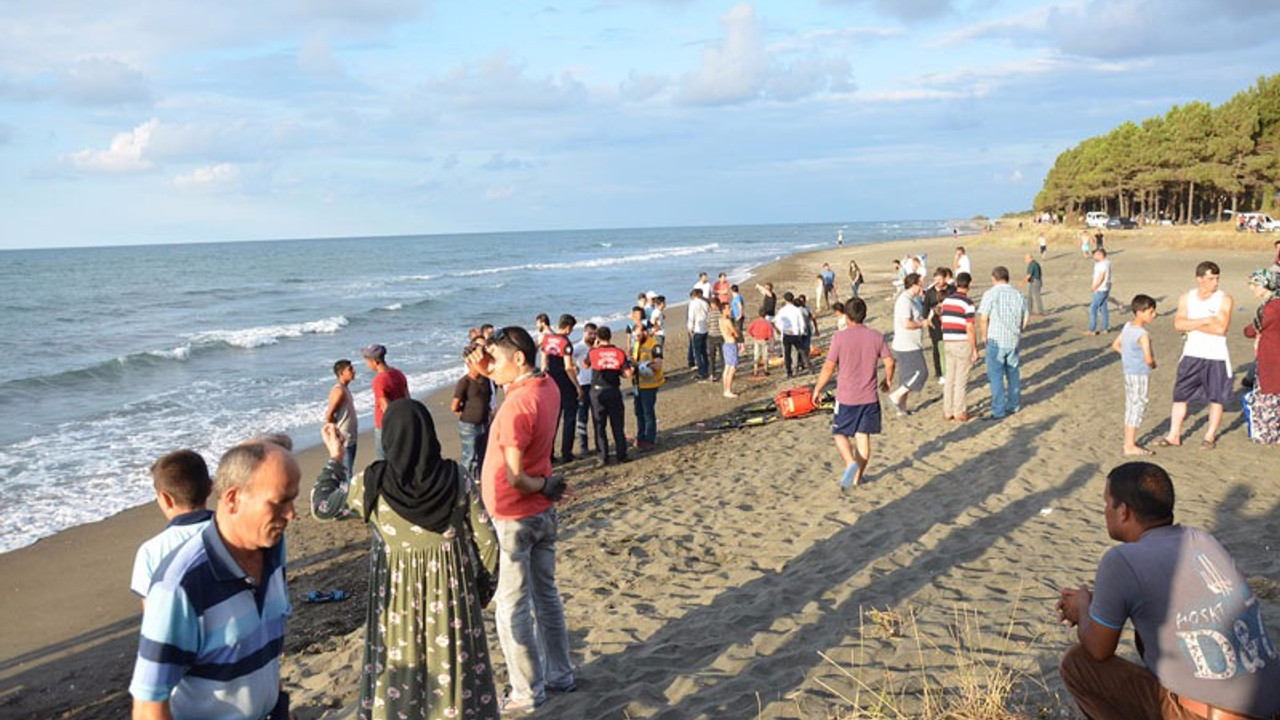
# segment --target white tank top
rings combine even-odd
[[[1226,336],[1216,335],[1193,329],[1187,335],[1183,350],[1183,356],[1225,361],[1230,365]],[[1215,291],[1208,299],[1200,299],[1196,290],[1190,290],[1187,295],[1187,319],[1192,320],[1204,319],[1217,315],[1221,308],[1224,294],[1221,290]]]

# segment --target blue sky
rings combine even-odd
[[[129,0],[113,5],[83,0],[0,3],[0,248],[537,229],[953,218],[1027,208],[1058,153],[1091,135],[1191,100],[1223,101],[1262,75],[1280,71],[1280,3],[1273,0],[1080,0],[1065,2],[990,0],[795,0],[746,3],[675,0],[536,2],[349,0]]]

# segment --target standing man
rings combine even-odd
[[[1153,443],[1159,446],[1177,446],[1181,444],[1181,430],[1188,411],[1188,402],[1208,401],[1209,420],[1204,439],[1199,447],[1203,450],[1214,450],[1225,404],[1230,400],[1232,388],[1232,371],[1226,339],[1234,304],[1232,298],[1219,288],[1219,266],[1206,260],[1196,267],[1196,287],[1180,297],[1174,324],[1177,331],[1187,334],[1175,379],[1169,435]]]
[[[1166,470],[1150,462],[1131,462],[1116,467],[1108,475],[1103,497],[1107,535],[1123,544],[1108,549],[1097,566],[1094,588],[1062,588],[1057,606],[1061,621],[1076,627],[1078,643],[1066,652],[1060,666],[1061,677],[1083,714],[1095,720],[1168,719],[1172,720],[1275,718],[1280,711],[1280,655],[1265,626],[1259,602],[1227,550],[1208,532],[1174,523],[1175,490]],[[1125,622],[1131,622],[1141,665],[1115,656]]]
[[[579,455],[586,457],[589,453],[588,436],[594,434],[594,416],[589,394],[593,376],[590,364],[589,350],[596,343],[598,326],[594,323],[589,322],[584,324],[584,330],[581,345],[584,350],[575,357],[579,391],[579,399],[575,427]],[[589,427],[593,432],[588,432]]]
[[[922,304],[923,284],[922,276],[914,272],[907,275],[904,280],[904,290],[895,301],[894,316],[894,332],[891,347],[901,384],[888,396],[900,417],[909,414],[907,397],[911,391],[922,392],[928,379],[927,364],[923,353],[924,341],[923,329],[926,325]]]
[[[970,273],[972,276],[971,260],[963,246],[957,246],[955,260],[952,268],[955,274],[962,272]]]
[[[1039,254],[1041,258],[1045,257],[1047,250],[1047,241],[1044,233],[1041,233],[1038,238]]]
[[[228,718],[250,720],[288,716],[288,695],[280,691],[280,660],[287,617],[292,613],[285,580],[283,536],[294,513],[294,501],[299,491],[300,469],[290,452],[268,441],[251,441],[229,449],[220,460],[213,489],[218,502],[213,522],[176,549],[158,570],[147,594],[138,652],[130,689],[135,720],[170,718]]]
[[[820,310],[824,305],[829,309],[832,303],[836,300],[835,287],[836,275],[828,263],[823,263],[822,270],[820,274],[822,281],[822,294],[820,300],[816,309]]]
[[[726,273],[720,272],[717,280],[713,287],[713,298],[719,302],[723,306],[727,305],[732,299],[732,284],[728,281]]]
[[[723,388],[723,396],[727,398],[736,398],[737,394],[733,393],[732,388],[733,382],[739,362],[739,354],[742,339],[737,326],[732,317],[730,307],[724,307],[719,322],[722,337],[721,350],[724,367],[722,380]]]
[[[382,443],[382,418],[388,404],[394,400],[409,397],[407,378],[399,369],[390,366],[385,362],[386,348],[380,344],[374,344],[362,349],[362,355],[368,368],[375,373],[372,383],[374,399],[374,413],[375,427],[374,436],[376,459],[381,460],[385,459]]]
[[[723,314],[724,307],[718,298],[712,298],[709,304],[710,308],[707,320],[707,346],[706,351],[708,360],[709,376],[710,380],[715,381],[718,376],[716,371],[718,363],[722,374],[724,370],[723,361],[723,348],[725,344],[725,339],[720,321]]]
[[[698,381],[706,381],[709,377],[707,348],[708,328],[708,322],[710,314],[710,308],[702,293],[701,289],[695,288],[690,295],[690,302],[687,310],[686,325],[689,336],[689,344],[690,366],[695,367]]]
[[[512,688],[501,704],[504,715],[530,712],[545,701],[547,692],[568,692],[576,689],[563,606],[555,578],[558,518],[555,505],[566,489],[563,477],[551,474],[551,459],[560,407],[559,391],[552,380],[533,366],[538,347],[522,327],[508,326],[497,331],[488,345],[474,350],[470,359],[484,374],[507,391],[493,421],[480,481],[483,504],[493,518],[500,549],[500,565],[495,614],[496,625]]]
[[[656,400],[659,388],[664,384],[663,365],[663,346],[653,337],[643,329],[633,337],[633,344],[630,350],[630,358],[635,370],[633,378],[637,384],[634,399],[634,408],[637,429],[635,449],[643,451],[652,449],[656,441],[657,424],[656,417]]]
[[[834,373],[837,381],[836,402],[832,424],[832,432],[835,445],[846,465],[840,481],[842,491],[862,482],[871,453],[871,435],[881,433],[882,419],[877,390],[888,393],[894,376],[894,359],[881,334],[864,325],[867,309],[864,299],[854,297],[844,305],[849,326],[833,336],[828,354],[814,387],[813,402],[819,405],[823,389]],[[885,378],[877,384],[877,367],[881,361],[885,367]]]
[[[993,287],[983,294],[978,312],[979,328],[979,340],[985,347],[985,361],[992,394],[991,420],[999,420],[1020,410],[1020,365],[1018,352],[1022,330],[1026,327],[1028,316],[1025,299],[1018,291],[1009,285],[1010,276],[1007,268],[998,265],[992,272]]]
[[[1042,269],[1040,264],[1030,253],[1026,253],[1024,257],[1027,264],[1026,273],[1020,285],[1026,284],[1026,296],[1028,308],[1033,316],[1045,316],[1041,297],[1042,281]]]
[[[573,461],[573,443],[575,438],[578,400],[581,393],[577,378],[577,371],[573,363],[573,345],[569,338],[576,324],[576,318],[569,314],[561,314],[556,331],[544,333],[539,350],[542,368],[555,383],[560,393],[560,416],[561,448],[560,463]]]
[[[945,420],[967,421],[972,418],[967,414],[966,401],[967,383],[970,370],[978,357],[975,323],[975,307],[968,295],[972,277],[967,273],[959,273],[956,277],[956,289],[941,303],[939,311],[941,322],[944,349],[948,371],[943,391],[943,414]]]
[[[358,428],[358,419],[352,394],[348,387],[355,377],[355,371],[351,362],[345,358],[334,363],[333,370],[337,380],[329,394],[324,420],[325,424],[334,424],[345,444],[344,462],[349,477],[353,477],[353,469],[357,450]]]
[[[707,272],[701,272],[699,275],[698,281],[693,287],[693,289],[701,290],[703,299],[709,301],[713,296],[713,289],[712,285],[709,281]]]
[[[463,356],[467,372],[455,385],[450,408],[457,418],[461,451],[460,464],[468,474],[469,483],[474,483],[483,465],[487,445],[492,395],[492,384],[469,359],[476,346],[474,341],[464,349]]]
[[[730,316],[735,324],[740,338],[744,336],[745,322],[745,300],[741,294],[738,285],[735,284],[731,286],[732,297],[729,304],[730,310]]]
[[[796,304],[794,295],[789,291],[783,294],[783,306],[775,316],[774,323],[780,334],[784,353],[786,374],[789,379],[794,376],[792,355],[794,351],[797,356],[796,367],[795,371],[808,371],[808,359],[803,351],[803,341],[808,328],[807,318]]]
[[[939,384],[945,384],[947,366],[941,345],[943,341],[940,310],[941,304],[951,292],[952,271],[944,267],[935,269],[933,283],[924,292],[922,298],[922,313],[926,319],[928,335],[931,345],[935,373],[939,378]]]
[[[607,326],[598,327],[596,342],[589,352],[589,358],[592,371],[591,398],[594,415],[595,437],[601,465],[605,465],[609,458],[609,435],[606,428],[612,431],[617,461],[622,464],[628,461],[627,446],[624,429],[625,416],[621,385],[622,378],[632,378],[632,371],[627,353],[611,343],[611,329]],[[637,327],[637,332],[644,332],[643,325]]]
[[[1089,311],[1090,315],[1089,328],[1084,334],[1089,335],[1096,335],[1109,332],[1109,315],[1108,300],[1111,287],[1111,264],[1107,257],[1107,251],[1100,247],[1093,251],[1094,263],[1091,290],[1092,294]],[[1100,313],[1101,323],[1097,322]]]

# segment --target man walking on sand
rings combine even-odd
[[[1027,323],[1028,317],[1025,300],[1020,293],[1009,285],[1009,272],[1005,266],[996,266],[992,272],[993,287],[983,294],[978,312],[979,330],[979,342],[985,346],[985,359],[992,399],[990,420],[999,420],[1020,410],[1020,363],[1018,354],[1021,334]]]
[[[882,335],[864,325],[867,311],[865,300],[855,297],[845,303],[844,312],[848,319],[849,326],[833,336],[828,354],[813,390],[813,403],[820,404],[823,389],[835,373],[837,382],[835,407],[832,424],[832,432],[835,445],[846,465],[840,480],[841,492],[863,481],[871,452],[871,436],[881,432],[882,420],[878,392],[888,392],[894,377],[895,365],[892,354]],[[880,362],[884,362],[885,378],[877,384],[877,368]]]
[[[1219,288],[1219,266],[1206,260],[1196,267],[1197,287],[1180,296],[1174,324],[1176,330],[1187,335],[1176,374],[1169,432],[1167,436],[1154,442],[1157,447],[1180,446],[1182,426],[1188,412],[1188,402],[1207,401],[1209,407],[1209,423],[1200,450],[1215,449],[1225,405],[1230,400],[1232,389],[1232,370],[1226,341],[1234,300]]]
[[[971,284],[970,273],[959,273],[956,277],[956,290],[943,300],[939,308],[944,350],[948,370],[943,390],[943,420],[967,421],[972,418],[967,414],[966,401],[967,385],[969,372],[978,357],[975,323],[975,307],[968,295]]]
[[[1093,251],[1094,263],[1091,288],[1091,299],[1089,311],[1089,330],[1083,334],[1090,335],[1096,335],[1109,332],[1109,315],[1108,300],[1112,282],[1111,265],[1105,249],[1099,248]],[[1101,323],[1097,322],[1101,316]]]
[[[561,476],[551,474],[551,459],[560,407],[559,391],[553,380],[533,367],[538,348],[523,327],[508,326],[497,331],[489,345],[475,349],[469,359],[484,375],[505,388],[506,395],[493,420],[481,480],[482,503],[493,518],[500,549],[499,581],[496,597],[495,621],[512,688],[501,704],[503,715],[527,714],[546,701],[547,692],[571,692],[576,688],[563,605],[555,580],[558,517],[555,505],[567,487]]]
[[[213,489],[218,501],[213,521],[179,547],[160,565],[148,591],[131,687],[134,720],[173,718],[226,718],[237,720],[289,717],[288,695],[280,690],[280,659],[287,617],[292,613],[285,577],[284,532],[295,514],[294,502],[299,491],[300,468],[290,452],[275,444],[257,439],[231,448],[221,457]]]
[[[1174,523],[1175,491],[1168,473],[1157,464],[1130,461],[1109,472],[1103,494],[1106,533],[1121,544],[1106,551],[1097,567],[1094,588],[1063,588],[1056,606],[1061,621],[1075,626],[1078,643],[1068,650],[1060,664],[1060,677],[1083,713],[1094,720],[1243,720],[1280,717],[1280,655],[1266,628],[1260,604],[1230,554],[1210,533]],[[1116,656],[1125,623],[1131,623],[1140,664]]]
[[[835,287],[836,275],[828,263],[823,263],[822,270],[820,274],[822,285],[822,295],[814,303],[818,305],[817,310],[821,310],[823,307],[830,308],[832,303],[836,300]]]
[[[382,443],[382,419],[387,405],[394,400],[409,397],[407,378],[399,369],[390,366],[385,362],[386,348],[380,344],[374,344],[362,349],[362,355],[368,368],[375,373],[372,383],[374,399],[374,417],[375,423],[374,438],[376,459],[381,460],[385,459]]]
[[[1033,316],[1045,316],[1041,297],[1042,281],[1042,268],[1040,263],[1034,259],[1031,253],[1026,253],[1024,257],[1027,266],[1026,273],[1019,285],[1026,285],[1026,295],[1028,308]]]
[[[348,387],[356,375],[352,363],[346,359],[341,359],[334,364],[333,368],[337,381],[330,391],[324,418],[325,424],[334,424],[345,444],[344,464],[348,473],[348,477],[352,476],[357,450],[358,428],[358,419],[353,397]]]
[[[891,347],[894,359],[899,372],[900,385],[888,396],[899,416],[909,415],[908,396],[910,392],[922,392],[928,379],[928,369],[924,354],[924,331],[927,321],[923,313],[922,297],[923,291],[923,276],[913,272],[904,278],[904,290],[895,301],[894,316],[894,331]]]

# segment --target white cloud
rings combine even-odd
[[[118,173],[129,173],[150,170],[154,164],[145,156],[152,134],[159,125],[159,120],[154,118],[129,131],[115,134],[106,150],[85,149],[61,156],[63,163],[85,172]]]
[[[228,163],[221,163],[215,165],[197,168],[187,173],[179,174],[173,177],[172,183],[175,188],[185,191],[196,191],[208,193],[215,193],[232,192],[239,189],[241,180],[241,172],[239,166]]]
[[[93,57],[79,60],[61,72],[58,77],[58,93],[73,104],[88,105],[148,104],[151,99],[151,92],[147,78],[142,72],[130,65],[117,59],[108,57]]]
[[[933,18],[949,13],[954,9],[952,0],[827,0],[830,4],[845,5],[871,5],[882,14],[898,18],[905,21],[913,21]]]
[[[515,64],[506,54],[498,54],[473,63],[457,66],[444,76],[427,81],[426,89],[431,93],[443,96],[456,106],[466,109],[534,111],[552,111],[583,103],[587,100],[587,88],[567,71],[558,76],[530,77],[523,66]]]
[[[656,75],[641,75],[633,70],[619,85],[619,93],[624,100],[632,102],[642,102],[655,96],[668,87],[669,83],[668,78]]]
[[[682,102],[694,105],[722,105],[740,103],[762,98],[789,101],[828,91],[842,92],[853,88],[851,69],[846,59],[813,53],[790,60],[783,58],[783,50],[792,47],[784,44],[777,49],[767,48],[763,40],[764,32],[757,19],[754,6],[748,2],[736,5],[719,19],[725,30],[723,37],[709,45],[703,52],[700,66],[682,77],[679,98]]]

